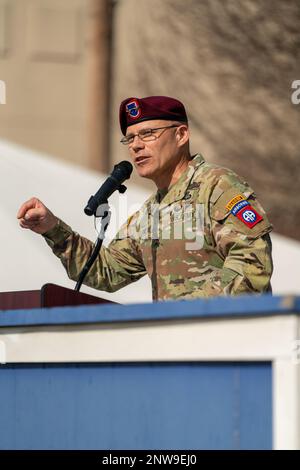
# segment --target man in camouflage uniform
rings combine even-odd
[[[200,154],[191,157],[189,150],[189,131],[184,106],[176,99],[165,97],[148,97],[143,99],[129,98],[120,104],[120,124],[124,137],[121,141],[128,145],[130,155],[140,176],[152,179],[157,187],[157,192],[146,201],[141,209],[130,217],[107,248],[103,246],[99,255],[85,279],[84,284],[104,291],[113,292],[148,274],[152,283],[153,300],[184,299],[220,295],[271,292],[270,280],[272,273],[271,241],[269,235],[272,227],[250,186],[231,170],[207,163]],[[42,234],[53,251],[61,260],[70,278],[76,281],[93,249],[93,243],[73,231],[70,227],[51,213],[38,199],[33,198],[21,206],[18,215],[21,226]]]

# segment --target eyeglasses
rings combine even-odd
[[[154,133],[159,130],[163,130],[171,128],[179,127],[180,126],[173,124],[175,125],[171,125],[157,128],[149,129],[144,129],[134,134],[130,134],[121,139],[120,142],[125,145],[127,145],[133,143],[135,136],[137,136],[143,141],[152,141],[157,139],[161,136],[163,132],[158,136]]]

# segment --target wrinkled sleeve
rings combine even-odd
[[[128,236],[128,222],[121,227],[115,238],[108,247],[102,247],[98,256],[84,280],[84,284],[97,289],[109,292],[114,292],[123,287],[131,283],[136,281],[146,274],[146,270],[136,241]],[[70,226],[59,219],[57,225],[50,231],[43,234],[43,236],[55,255],[60,259],[67,272],[70,279],[77,281],[80,273],[92,252],[94,245],[91,241],[81,236],[72,230]]]
[[[270,281],[273,270],[271,238],[269,232],[273,229],[264,210],[258,201],[252,189],[244,182],[231,176],[220,179],[212,194],[210,203],[211,229],[216,251],[224,261],[222,269],[218,272],[211,286],[206,286],[206,291],[209,287],[213,295],[223,294],[228,295],[236,295],[250,293],[258,293],[271,292],[271,286]],[[243,197],[249,204],[246,209],[254,210],[262,219],[253,225],[244,222],[228,208],[230,201],[234,201],[236,197]]]

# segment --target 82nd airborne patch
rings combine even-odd
[[[264,218],[250,205],[250,204],[245,198],[242,194],[236,196],[232,199],[229,202],[226,207],[229,211],[241,221],[250,228],[252,228]]]

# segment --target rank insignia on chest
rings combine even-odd
[[[196,190],[198,189],[199,191],[201,183],[199,182],[195,181],[191,183],[188,187],[189,190],[193,190],[196,189]]]
[[[187,192],[184,196],[183,198],[184,200],[188,200],[191,199],[192,196],[191,193]]]

